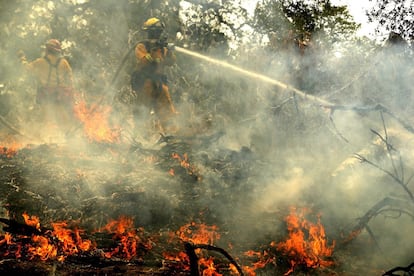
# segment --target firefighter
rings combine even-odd
[[[135,49],[136,65],[136,69],[131,76],[131,88],[136,93],[139,105],[135,107],[134,114],[135,117],[142,117],[143,113],[148,113],[153,117],[155,116],[157,123],[155,128],[163,133],[173,133],[177,130],[174,124],[174,118],[177,113],[170,95],[165,70],[165,66],[172,66],[176,61],[176,57],[172,48],[168,47],[167,40],[164,34],[164,24],[159,18],[150,18],[143,24],[142,29],[146,32],[147,38],[136,45]],[[154,119],[149,120],[154,122]]]
[[[63,126],[70,122],[73,112],[73,76],[72,69],[69,63],[61,54],[62,49],[60,41],[56,39],[49,39],[45,45],[45,52],[43,56],[38,58],[31,62],[28,62],[23,51],[19,51],[18,55],[27,73],[34,77],[37,85],[36,103],[40,109],[42,119],[44,120],[57,119],[56,123]]]

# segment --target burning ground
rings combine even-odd
[[[93,110],[81,102],[74,110],[80,124],[66,140],[61,140],[55,131],[44,130],[42,138],[53,142],[24,143],[27,138],[3,130],[4,144],[0,156],[2,208],[0,248],[2,273],[16,272],[46,275],[100,274],[127,275],[272,275],[380,275],[393,266],[409,263],[413,241],[409,234],[413,226],[409,216],[413,200],[398,188],[399,174],[393,181],[369,162],[385,168],[389,159],[383,157],[388,148],[393,164],[409,167],[413,159],[409,154],[411,133],[394,122],[393,128],[386,129],[388,137],[392,137],[393,147],[405,149],[399,160],[390,150],[392,141],[383,137],[381,130],[368,132],[360,141],[363,146],[357,153],[355,145],[339,143],[338,133],[326,127],[330,120],[314,106],[306,108],[311,126],[294,125],[283,133],[272,134],[272,128],[266,128],[264,117],[257,120],[248,136],[242,136],[239,128],[235,128],[216,118],[212,125],[205,126],[204,132],[191,135],[166,136],[155,134],[151,140],[140,140],[128,135],[127,126],[115,124],[109,118],[112,110],[104,106]],[[377,114],[367,114],[350,132],[358,130],[373,121]],[[356,121],[354,111],[345,111],[344,116]],[[243,146],[243,140],[248,138],[252,142]],[[356,151],[357,159],[348,154]],[[392,255],[383,253],[385,247]],[[404,241],[397,246],[395,240]],[[312,133],[313,137],[302,138]],[[372,189],[373,182],[378,188]]]

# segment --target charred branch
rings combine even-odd
[[[17,221],[4,218],[0,218],[0,222],[7,225],[6,227],[3,227],[3,230],[7,232],[15,234],[28,236],[35,235],[44,235],[50,229],[42,228],[38,228],[25,224],[17,222]]]
[[[372,132],[385,144],[386,148],[386,152],[391,163],[392,171],[383,168],[359,154],[355,154],[355,157],[362,162],[368,163],[370,165],[378,169],[386,174],[392,178],[398,185],[402,187],[405,192],[406,192],[413,203],[414,203],[414,196],[412,192],[408,188],[408,184],[411,180],[413,176],[409,177],[408,181],[405,181],[403,160],[402,160],[401,156],[397,150],[390,144],[388,135],[387,130],[383,116],[381,111],[381,116],[384,133],[386,134],[382,135],[376,131],[371,129],[371,133]],[[394,157],[396,154],[399,162],[398,165],[395,162]]]
[[[212,245],[206,244],[194,244],[187,242],[184,245],[186,253],[189,256],[190,262],[191,275],[194,276],[199,276],[198,265],[198,258],[196,252],[195,254],[195,249],[202,249],[219,252],[223,255],[229,260],[231,264],[235,266],[239,274],[239,275],[243,275],[243,272],[241,268],[238,264],[231,256],[228,252],[221,248]]]
[[[371,236],[375,239],[372,234],[372,231],[368,228],[368,224],[370,220],[381,213],[390,211],[397,212],[401,214],[406,214],[413,218],[414,218],[414,214],[410,210],[409,205],[410,207],[410,202],[400,199],[387,197],[375,204],[371,209],[366,212],[364,216],[358,219],[358,223],[351,231],[347,238],[342,242],[342,246],[346,245],[353,240],[360,234],[363,229],[367,229]],[[395,206],[398,208],[393,208],[385,209],[386,206]]]
[[[387,114],[391,117],[395,119],[397,121],[407,130],[412,133],[414,133],[414,127],[413,127],[407,123],[407,122],[396,115],[386,107],[381,104],[377,104],[373,106],[357,106],[335,105],[321,105],[321,107],[325,108],[330,110],[331,112],[330,116],[332,116],[335,111],[338,110],[349,110],[354,111],[360,113],[364,113],[374,111],[379,111]]]
[[[402,275],[414,275],[414,262],[409,265],[410,266],[404,267],[396,267],[384,273],[383,276],[398,276],[402,274],[395,274],[399,272],[405,273]]]
[[[355,154],[354,156],[363,163],[366,163],[380,170],[389,176],[399,184],[409,196],[412,201],[414,202],[414,196],[405,183],[393,173],[383,168],[376,164],[359,154]]]

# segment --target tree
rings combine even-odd
[[[202,2],[204,4],[194,4],[184,1],[181,4],[181,8],[179,13],[183,38],[182,44],[190,45],[192,49],[206,51],[220,48],[220,52],[225,53],[230,49],[236,47],[240,42],[243,36],[243,26],[248,23],[247,12],[240,4],[240,0],[230,1],[226,1],[222,4],[217,3],[217,1],[210,0]]]
[[[255,28],[263,33],[274,34],[278,42],[282,44],[286,43],[286,39],[299,42],[310,36],[314,42],[322,43],[324,41],[331,44],[340,40],[349,39],[349,35],[354,33],[358,26],[354,21],[345,6],[335,6],[331,4],[329,0],[300,1],[294,0],[280,0],[276,1],[270,0],[263,0],[259,2],[255,11]]]
[[[346,41],[352,38],[358,26],[355,22],[345,6],[335,6],[331,4],[329,0],[297,1],[298,0],[263,0],[258,3],[255,11],[254,20],[254,28],[269,38],[268,48],[278,63],[278,67],[287,69],[282,78],[290,78],[290,82],[299,88],[307,91],[311,91],[321,89],[320,80],[315,80],[315,75],[319,75],[325,73],[322,67],[327,55],[332,52],[336,44]],[[317,60],[320,56],[324,60]],[[319,79],[330,79],[327,77]],[[319,87],[316,87],[318,81]]]
[[[411,0],[406,0],[401,1],[391,0],[393,1],[385,0],[370,0],[370,2],[375,2],[371,9],[367,11],[367,15],[370,22],[377,22],[378,24],[375,31],[378,35],[384,32],[390,33],[392,32],[399,35],[408,42],[411,43],[414,38],[414,7]]]

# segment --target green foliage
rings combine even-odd
[[[331,43],[340,40],[344,40],[348,39],[350,34],[354,33],[358,26],[353,20],[351,16],[348,12],[346,6],[335,6],[331,4],[329,0],[302,1],[292,0],[261,0],[255,11],[255,28],[263,33],[274,33],[276,38],[280,43],[293,33],[294,36],[301,37],[308,35],[323,38]]]
[[[242,36],[242,27],[248,22],[247,11],[240,6],[240,1],[227,1],[222,5],[218,4],[217,1],[206,1],[201,4],[192,4],[188,2],[184,2],[179,13],[184,43],[194,49],[204,51],[218,48],[225,53],[228,49],[232,47],[232,43],[238,44]]]

